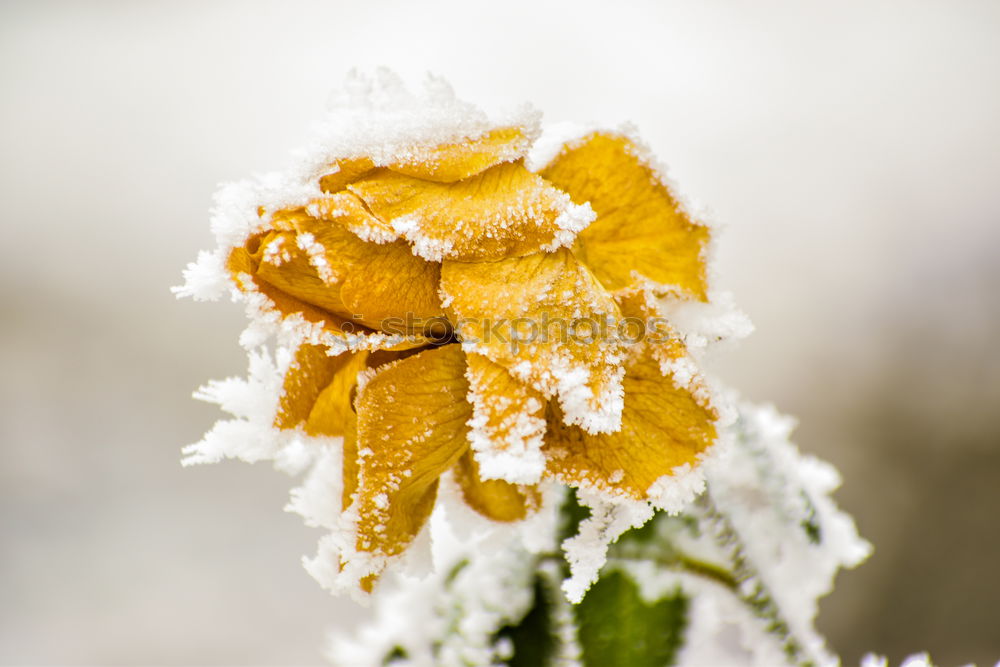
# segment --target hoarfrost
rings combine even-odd
[[[701,481],[690,471],[679,471],[676,504],[662,503],[683,511],[678,515],[658,514],[653,525],[657,537],[643,541],[631,540],[627,529],[644,524],[654,512],[647,503],[611,503],[603,496],[578,490],[580,504],[591,508],[591,516],[580,524],[578,535],[563,543],[573,574],[561,583],[567,599],[551,597],[549,612],[554,633],[559,637],[559,664],[579,664],[578,621],[569,602],[579,602],[593,578],[610,569],[622,570],[639,585],[640,595],[649,605],[679,591],[690,601],[678,665],[741,664],[767,667],[800,661],[829,666],[837,662],[813,627],[817,599],[828,591],[838,569],[857,565],[871,550],[858,536],[851,519],[836,508],[829,496],[839,482],[831,466],[799,453],[788,437],[794,423],[768,406],[739,405],[739,418],[726,428],[728,445],[703,464],[708,487],[693,504],[688,496],[699,492]],[[539,540],[531,549],[498,524],[487,529],[460,500],[458,486],[450,479],[442,487],[444,501],[432,518],[436,572],[428,579],[396,578],[394,586],[375,592],[376,623],[355,638],[337,637],[328,656],[338,664],[376,665],[398,645],[409,657],[399,664],[492,664],[510,657],[511,644],[492,640],[502,624],[516,623],[527,611],[531,572],[557,582],[562,576],[552,553],[552,523],[537,524]],[[548,510],[559,505],[560,489],[552,486],[544,503]],[[454,617],[467,612],[476,620],[461,625]],[[499,610],[498,588],[506,590],[506,605]],[[773,633],[774,628],[787,622],[788,636]],[[871,656],[864,664],[886,664]],[[720,535],[720,526],[736,535]],[[751,594],[758,606],[747,604]]]
[[[790,652],[816,664],[831,665],[837,662],[813,626],[818,600],[832,589],[833,578],[840,569],[854,567],[869,555],[872,547],[858,536],[852,519],[837,508],[830,497],[840,480],[831,465],[799,452],[789,439],[795,421],[778,414],[774,407],[740,404],[737,419],[727,430],[728,444],[703,464],[708,490],[681,515],[697,520],[699,531],[666,537],[678,568],[655,567],[649,554],[612,554],[609,567],[625,568],[640,585],[645,597],[654,599],[672,586],[680,586],[692,601],[686,638],[679,665],[732,663],[761,665],[788,664]],[[703,574],[713,569],[729,570],[733,588]],[[777,638],[769,630],[777,624],[787,625],[787,637]],[[707,564],[707,570],[684,568],[687,561]]]
[[[689,352],[697,359],[708,349],[715,344],[740,340],[750,335],[754,328],[749,318],[735,306],[733,295],[728,292],[711,292],[708,302],[674,299],[662,299],[659,304],[661,311],[673,327],[679,331]]]
[[[597,580],[599,571],[605,564],[609,545],[629,529],[643,526],[653,515],[653,509],[647,502],[622,500],[609,501],[601,494],[580,489],[576,494],[582,506],[590,507],[591,514],[580,524],[578,534],[565,540],[562,545],[572,575],[562,583],[562,588],[570,602],[579,603],[592,583]]]
[[[431,528],[435,536],[433,548],[434,572],[423,579],[397,574],[375,596],[375,621],[354,635],[334,634],[330,638],[327,656],[335,664],[376,666],[385,664],[386,657],[395,653],[398,657],[392,664],[422,666],[457,666],[496,665],[511,652],[510,642],[496,641],[495,636],[504,625],[518,622],[532,603],[532,582],[535,576],[534,561],[517,541],[496,540],[497,535],[459,536],[453,531],[453,523],[438,507],[431,518]]]
[[[237,419],[220,421],[197,443],[185,447],[183,465],[214,463],[226,458],[238,458],[251,463],[277,457],[283,448],[290,445],[289,436],[280,433],[272,427],[276,410],[276,397],[280,395],[282,378],[291,358],[288,353],[280,353],[275,360],[264,348],[249,353],[249,378],[230,378],[219,381],[211,381],[193,394],[194,398],[216,404]]]
[[[354,71],[341,91],[332,97],[327,117],[313,127],[308,145],[293,152],[293,162],[285,171],[260,174],[256,178],[223,185],[215,194],[210,224],[219,247],[215,252],[202,254],[184,273],[185,283],[173,290],[178,296],[191,296],[197,299],[216,299],[224,294],[223,286],[232,283],[223,265],[231,250],[244,244],[248,237],[266,226],[275,211],[308,206],[323,194],[319,186],[320,176],[337,171],[338,160],[367,157],[377,166],[407,162],[423,147],[476,139],[499,127],[520,127],[524,139],[510,144],[500,158],[509,161],[521,158],[539,134],[540,113],[527,105],[489,115],[475,106],[458,99],[449,85],[440,78],[429,77],[422,88],[414,93],[393,73],[381,68],[372,77]],[[389,241],[384,232],[374,239],[370,230],[362,233],[375,242]],[[579,215],[570,215],[565,229],[579,223]],[[427,247],[427,255],[439,254],[442,249]]]

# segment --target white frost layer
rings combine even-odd
[[[525,165],[530,171],[539,172],[546,168],[559,154],[566,146],[571,145],[583,137],[600,129],[597,125],[577,122],[550,123],[543,127],[540,135],[533,145],[525,161]]]
[[[496,664],[509,657],[510,645],[491,640],[500,626],[518,621],[528,608],[535,554],[552,553],[561,488],[547,486],[544,510],[530,521],[530,541],[516,528],[482,521],[462,502],[457,484],[447,476],[442,481],[441,500],[431,520],[434,546],[435,573],[424,579],[400,577],[395,586],[375,593],[376,622],[352,638],[341,636],[332,641],[329,657],[337,664],[377,665],[397,645],[410,656],[402,665]],[[834,575],[842,567],[853,567],[871,552],[868,544],[859,538],[851,520],[836,508],[829,496],[839,481],[831,466],[799,453],[788,437],[794,422],[769,407],[742,405],[737,420],[726,428],[725,446],[703,463],[711,498],[739,535],[747,559],[763,581],[804,652],[817,666],[837,664],[812,626],[817,598],[829,590]],[[651,554],[618,551],[608,565],[624,571],[638,583],[641,596],[650,604],[680,589],[690,600],[688,623],[678,665],[735,664],[765,667],[788,664],[783,646],[751,608],[721,581],[686,570],[666,567]],[[574,573],[562,586],[570,600],[578,601],[606,560],[608,545],[629,528],[643,524],[653,512],[647,503],[610,503],[600,494],[583,491],[578,496],[593,514],[581,524],[580,533],[563,544]],[[727,570],[727,550],[707,531],[682,520],[660,525],[663,540],[693,559]],[[581,655],[570,607],[556,597],[553,611],[556,631],[562,639],[563,664],[576,664]],[[690,470],[687,478],[679,473],[674,505],[664,500],[664,505],[694,519],[704,519],[702,505],[688,503],[701,484]],[[554,562],[545,558],[537,571],[555,575]],[[913,666],[929,664],[925,656],[912,656],[905,664]],[[654,550],[665,542],[654,541],[641,548]],[[864,664],[886,664],[871,656]],[[807,523],[819,538],[811,538]]]
[[[442,238],[438,233],[428,235],[425,230],[436,228],[435,218],[441,211],[429,210],[423,213],[415,212],[399,216],[387,221],[397,237],[382,236],[379,240],[401,238],[410,243],[413,254],[430,262],[440,262],[447,258],[454,248],[454,238]],[[511,224],[523,225],[531,231],[538,232],[537,224],[533,229],[523,219],[512,224],[512,219],[526,218],[537,223],[543,216],[541,205],[533,193],[525,192],[518,203],[509,202],[506,208],[499,208],[492,212],[480,211],[476,217],[481,227],[476,230],[481,238],[508,238],[522,232],[510,231]],[[561,193],[546,205],[555,207],[559,212],[553,223],[555,229],[549,242],[540,246],[541,251],[552,252],[562,247],[571,247],[579,233],[595,220],[596,216],[589,203],[574,204],[568,194]],[[452,221],[455,236],[464,235],[469,232],[466,220],[455,217]]]
[[[681,335],[688,350],[696,359],[700,359],[709,348],[719,343],[734,342],[747,337],[753,332],[753,324],[747,316],[736,307],[732,294],[728,292],[711,292],[707,303],[698,301],[671,299],[660,300],[659,307],[662,314]]]
[[[592,223],[597,217],[589,202],[579,205],[573,203],[568,195],[563,194],[561,198],[561,205],[563,209],[553,222],[557,229],[552,240],[547,244],[541,246],[541,250],[545,252],[552,252],[562,247],[571,247],[579,233]]]
[[[653,509],[647,502],[622,500],[610,502],[600,493],[579,489],[576,494],[582,506],[590,507],[590,516],[580,523],[577,535],[566,539],[562,545],[572,575],[562,583],[562,589],[571,603],[579,603],[590,586],[596,581],[600,570],[606,562],[608,546],[629,529],[640,527],[653,516]]]
[[[515,377],[550,398],[558,399],[566,425],[577,425],[589,433],[594,434],[615,432],[620,429],[624,403],[623,381],[625,373],[623,351],[619,348],[614,356],[609,355],[609,361],[616,363],[597,395],[592,389],[593,368],[575,360],[563,350],[555,350],[546,357],[546,367],[533,366],[526,358],[507,370]],[[462,344],[467,352],[477,352],[476,348],[468,344]]]
[[[731,430],[731,444],[704,465],[710,497],[737,535],[749,563],[762,581],[807,657],[822,666],[837,663],[813,625],[819,598],[831,590],[834,576],[842,568],[854,567],[870,554],[871,546],[859,537],[852,519],[837,508],[829,496],[840,482],[835,470],[829,465],[802,453],[788,440],[794,421],[777,413],[773,407],[742,404]],[[766,622],[757,617],[727,587],[695,575],[675,572],[670,582],[679,584],[692,599],[690,622],[679,665],[728,664],[777,665],[788,662],[778,642],[766,630]],[[711,536],[703,530],[700,536],[677,542],[684,552],[709,562],[719,562],[719,552],[712,553]],[[665,585],[662,579],[672,574],[662,569],[634,575],[649,596]],[[706,542],[700,554],[698,542]]]
[[[398,76],[386,69],[378,69],[372,77],[354,72],[343,89],[331,97],[329,117],[315,127],[313,145],[297,152],[304,171],[316,173],[341,158],[370,157],[378,166],[407,161],[423,147],[477,138],[498,127],[518,126],[524,128],[526,136],[525,143],[530,144],[539,134],[540,112],[527,105],[490,115],[473,105],[457,99],[450,85],[443,79],[432,76],[427,78],[422,89],[412,92]],[[511,160],[519,156],[512,153]]]
[[[599,394],[595,396],[590,386],[591,369],[579,366],[573,368],[566,365],[553,363],[553,374],[556,381],[559,404],[563,414],[563,421],[569,425],[578,425],[585,431],[592,434],[617,432],[621,427],[622,414],[624,409],[624,392],[622,383],[625,375],[624,365],[615,369]]]
[[[736,427],[741,433],[739,445],[725,464],[705,466],[710,490],[718,509],[727,516],[739,535],[747,553],[789,624],[808,652],[821,658],[827,655],[823,640],[813,628],[818,599],[832,590],[834,576],[840,568],[851,568],[863,561],[871,553],[871,546],[859,537],[852,518],[837,508],[830,495],[840,484],[839,474],[832,466],[811,456],[800,454],[789,438],[795,421],[780,414],[771,406],[744,407]],[[819,543],[811,541],[805,525],[814,525],[819,534]],[[760,511],[762,502],[770,511]]]
[[[334,530],[341,512],[341,498],[343,485],[342,474],[343,455],[342,438],[330,438],[327,445],[320,445],[315,455],[315,462],[300,486],[292,489],[286,511],[297,513],[302,516],[306,525]]]
[[[492,639],[499,629],[520,619],[531,606],[534,560],[518,539],[511,539],[509,529],[489,530],[455,531],[455,517],[444,518],[447,511],[470,511],[454,499],[438,504],[430,520],[433,536],[434,573],[422,578],[397,575],[374,593],[375,621],[354,635],[336,634],[330,638],[327,656],[336,665],[379,666],[396,647],[405,651],[407,657],[392,664],[422,666],[462,666],[495,665],[510,654],[510,646]]]
[[[568,599],[577,604],[597,578],[601,569],[606,563],[609,546],[628,530],[643,526],[653,515],[656,508],[675,515],[684,510],[705,489],[705,479],[701,465],[692,468],[691,464],[684,464],[656,481],[647,492],[649,502],[632,500],[623,495],[614,496],[615,489],[577,488],[577,497],[581,504],[590,508],[591,514],[579,526],[578,534],[565,540],[562,545],[570,571],[570,577],[563,582],[562,587]],[[717,443],[709,452],[714,452],[720,447]]]
[[[212,253],[203,252],[184,272],[185,284],[173,289],[175,294],[200,299],[216,299],[225,294],[225,287],[231,284],[223,263],[232,249],[242,245],[251,234],[263,228],[276,210],[306,206],[322,195],[319,185],[320,176],[335,171],[334,163],[342,159],[368,157],[378,166],[411,160],[424,147],[477,138],[498,127],[518,126],[524,130],[524,143],[511,147],[510,160],[518,158],[539,134],[540,113],[527,105],[489,115],[475,106],[458,99],[449,85],[441,79],[429,76],[421,90],[411,91],[398,76],[382,68],[372,76],[352,73],[342,91],[332,97],[327,117],[314,126],[308,145],[293,152],[293,163],[284,171],[261,174],[254,179],[223,185],[214,197],[211,224],[218,246]],[[568,212],[567,229],[582,223],[578,214]]]
[[[488,549],[505,545],[516,544],[528,554],[553,553],[558,548],[557,539],[560,518],[559,511],[564,499],[564,488],[551,482],[543,483],[538,486],[542,496],[541,508],[521,521],[506,523],[485,519],[466,504],[459,486],[450,472],[441,477],[437,506],[442,516],[447,521],[448,529],[443,534],[433,533],[436,545],[443,540],[447,545],[452,538],[463,544],[474,542]]]
[[[292,358],[292,353],[281,348],[274,357],[264,348],[249,352],[249,378],[232,378],[210,382],[194,393],[194,398],[217,404],[236,419],[221,420],[198,442],[184,448],[183,465],[217,462],[227,458],[237,458],[251,463],[264,460],[273,460],[278,468],[294,473],[302,470],[311,463],[311,454],[303,447],[301,435],[293,432],[281,432],[273,427],[284,374]]]
[[[466,398],[472,407],[472,416],[468,422],[470,444],[479,467],[480,477],[484,479],[501,479],[514,484],[534,484],[540,481],[546,465],[545,458],[541,450],[547,426],[541,403],[534,396],[517,402],[506,396],[489,393],[489,385],[481,386],[481,380],[470,367],[465,370],[470,389]],[[491,424],[491,416],[505,415],[499,423]]]

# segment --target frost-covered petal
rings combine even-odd
[[[367,350],[354,353],[346,353],[342,356],[348,357],[317,397],[309,414],[305,426],[306,433],[310,435],[344,436],[356,420],[353,408],[352,401],[359,374],[366,369],[370,354]]]
[[[660,309],[655,287],[646,285],[619,291],[614,297],[621,310],[625,323],[624,332],[630,342],[641,343],[644,350],[658,362],[662,374],[671,376],[675,384],[685,387],[700,378],[700,371],[690,356],[688,348],[682,335]]]
[[[245,249],[236,249],[231,256],[231,272],[237,277],[242,273],[248,273],[279,309],[287,314],[299,313],[308,319],[324,318],[348,333],[364,329],[380,330],[395,334],[420,333],[429,321],[444,327],[446,322],[438,293],[439,267],[412,255],[403,242],[380,245],[365,242],[347,229],[349,215],[320,220],[300,209],[276,213],[273,220],[276,229],[256,235],[247,242]]]
[[[541,449],[546,428],[545,411],[546,400],[540,392],[513,377],[506,368],[477,353],[467,353],[467,375],[470,385],[469,401],[473,409],[473,418],[470,423],[470,441],[481,476],[490,479],[502,479],[509,482],[529,484],[538,482],[544,470],[545,464]]]
[[[464,400],[468,391],[464,354],[457,344],[424,351],[381,367],[360,388],[357,396],[359,485],[352,507],[358,514],[356,550],[382,556],[400,554],[419,532],[433,508],[440,475],[453,466],[468,448],[466,423],[471,416],[471,406]]]
[[[319,345],[303,344],[298,347],[285,375],[277,414],[274,421],[276,427],[284,429],[294,428],[307,421],[318,398],[342,369],[349,365],[355,355],[347,351],[330,357],[327,346]],[[327,435],[341,435],[341,432],[332,432]]]
[[[462,141],[440,144],[416,146],[410,155],[387,165],[393,171],[417,178],[446,183],[465,179],[501,163],[510,162],[523,158],[531,143],[531,134],[526,128],[517,126],[494,129],[479,136]]]
[[[589,206],[574,204],[570,197],[528,170],[519,162],[500,164],[463,180],[452,183],[438,183],[405,175],[389,170],[379,170],[349,185],[348,189],[361,198],[378,219],[391,226],[399,237],[411,242],[415,254],[432,261],[440,261],[445,258],[464,261],[493,260],[513,255],[519,256],[572,244],[578,232],[594,219]]]
[[[360,483],[360,464],[358,452],[358,422],[357,415],[353,413],[348,416],[344,426],[342,453],[342,484],[341,507],[346,510],[353,502]]]
[[[503,367],[547,397],[558,396],[564,418],[592,432],[616,431],[620,420],[622,401],[621,389],[623,346],[616,332],[620,314],[613,299],[568,249],[561,249],[551,253],[540,253],[492,262],[472,263],[444,261],[441,286],[463,345]]]
[[[628,364],[624,381],[625,398],[621,430],[615,433],[592,435],[575,426],[566,426],[557,411],[550,406],[549,429],[544,450],[548,463],[547,474],[566,484],[597,490],[608,495],[639,500],[649,500],[650,489],[661,479],[687,464],[694,466],[698,464],[698,456],[715,442],[717,413],[702,396],[697,396],[688,389],[678,387],[662,373],[658,363],[647,353]]]
[[[400,330],[407,317],[420,323],[435,319],[444,322],[444,314],[438,294],[439,267],[412,255],[404,243],[373,244],[363,241],[348,229],[348,225],[357,224],[357,209],[345,209],[342,215],[319,220],[304,212],[292,212],[282,224],[294,228],[294,244],[305,252],[314,271],[312,279],[319,278],[329,293],[336,293],[342,310],[335,310],[336,301],[329,301],[329,310],[375,329],[388,330],[393,326],[387,320],[398,321],[395,332]],[[264,258],[275,257],[269,277],[282,272],[284,264],[279,250],[275,253],[265,253]],[[287,289],[295,289],[305,278],[299,275],[296,264],[296,274],[282,277]],[[307,296],[317,299],[311,290]]]
[[[319,183],[322,191],[328,193],[338,193],[351,182],[375,169],[376,165],[368,156],[354,158],[346,158],[336,161],[331,167],[329,172],[320,177]]]
[[[324,192],[336,193],[352,182],[378,167],[384,167],[398,173],[426,180],[446,183],[462,180],[498,164],[514,161],[524,157],[530,145],[533,131],[521,126],[510,126],[497,128],[465,140],[434,144],[414,144],[407,150],[397,149],[395,158],[380,164],[368,156],[338,159],[320,179],[320,187]]]
[[[364,335],[375,332],[365,327],[358,327],[353,322],[286,292],[257,275],[260,264],[260,260],[244,247],[233,248],[226,262],[226,267],[239,290],[247,295],[263,297],[264,301],[262,309],[282,319],[300,317],[306,322],[321,327],[323,332],[334,340],[345,341],[357,333]]]
[[[343,191],[313,200],[307,209],[314,217],[332,222],[343,226],[364,241],[381,244],[397,240],[398,236],[389,224],[375,217],[360,198],[352,193]]]
[[[278,428],[288,429],[303,425],[306,433],[313,436],[341,436],[343,440],[342,473],[342,508],[349,504],[358,484],[357,445],[357,419],[353,409],[352,402],[359,374],[368,367],[372,357],[368,351],[342,352],[334,356],[327,355],[327,346],[301,344],[284,377],[283,388],[275,423]]]
[[[626,136],[607,132],[595,132],[568,145],[540,174],[567,193],[578,203],[589,202],[599,218],[579,234],[575,250],[610,291],[634,286],[644,278],[660,285],[676,287],[688,295],[703,300],[707,299],[706,270],[703,254],[709,237],[709,229],[693,221],[658,174],[647,162],[641,149]]]
[[[483,480],[480,475],[479,466],[471,451],[466,451],[456,465],[454,472],[464,500],[469,506],[482,515],[495,521],[510,522],[526,518],[528,514],[538,509],[541,503],[541,495],[537,488],[531,486],[513,484],[497,479]]]

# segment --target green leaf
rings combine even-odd
[[[506,638],[512,642],[514,654],[507,662],[508,667],[539,667],[551,664],[557,650],[557,639],[554,634],[552,624],[552,603],[550,599],[551,594],[541,576],[536,576],[534,587],[534,600],[531,608],[525,616],[517,625],[506,626],[499,631],[497,639]]]
[[[575,610],[579,633],[579,642],[583,650],[583,664],[589,667],[660,667],[673,664],[682,642],[687,620],[688,600],[678,589],[673,595],[649,605],[640,597],[638,587],[628,575],[616,570],[604,574],[590,590]]]

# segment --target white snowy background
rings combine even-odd
[[[770,400],[801,419],[798,444],[838,465],[847,480],[838,497],[877,549],[869,564],[841,576],[837,591],[822,604],[819,625],[850,665],[867,649],[900,657],[926,648],[944,664],[1000,658],[997,508],[1000,504],[1000,185],[1000,4],[991,1],[681,2],[48,2],[0,2],[0,197],[3,244],[0,284],[0,663],[316,664],[326,629],[350,627],[362,616],[351,602],[329,598],[301,568],[298,556],[311,552],[318,536],[283,511],[289,481],[267,468],[234,464],[181,470],[179,448],[198,439],[220,413],[188,397],[206,379],[244,373],[246,360],[235,341],[244,319],[237,305],[176,302],[168,291],[199,248],[211,246],[206,214],[216,183],[283,166],[350,67],[387,65],[411,77],[430,70],[450,78],[460,96],[489,105],[532,101],[552,120],[634,121],[685,192],[726,228],[719,242],[717,284],[731,289],[758,327],[753,337],[716,363],[718,373],[752,400]]]

